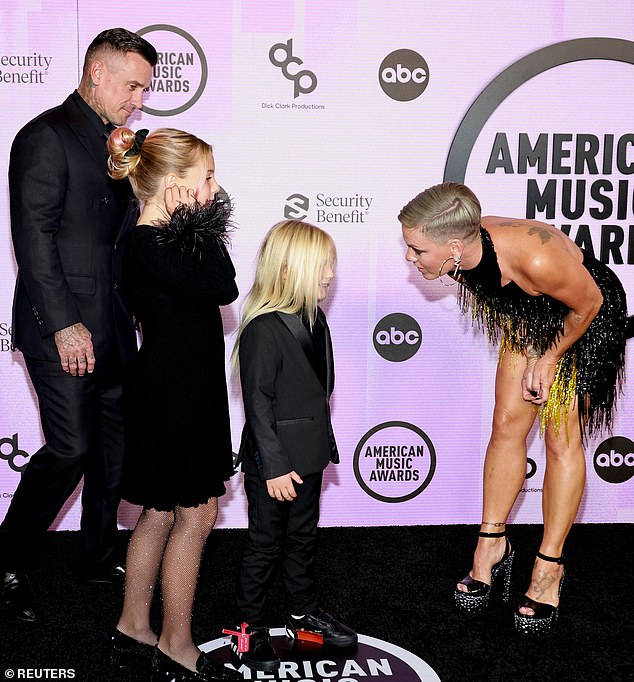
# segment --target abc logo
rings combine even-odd
[[[393,52],[384,58],[379,69],[379,82],[384,92],[393,99],[399,101],[409,101],[415,99],[421,95],[427,87],[429,80],[429,68],[424,58],[416,52],[408,49],[401,49]]]
[[[600,478],[607,482],[617,484],[622,483],[630,479],[634,474],[634,442],[627,438],[623,437],[611,437],[599,445],[594,456],[594,467],[596,472]]]
[[[286,204],[284,208],[284,218],[288,220],[302,220],[306,218],[310,203],[308,197],[295,193],[286,198]]]
[[[374,329],[373,338],[374,347],[378,354],[385,359],[392,362],[401,362],[409,359],[414,356],[421,346],[422,336],[421,328],[415,319],[403,313],[393,313],[381,319]]]

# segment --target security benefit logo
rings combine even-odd
[[[7,352],[11,351],[11,338],[12,328],[10,323],[6,322],[0,322],[0,352]]]
[[[413,357],[420,348],[422,340],[422,332],[419,324],[415,319],[404,313],[393,313],[381,319],[377,324],[373,333],[373,342],[375,350],[384,359],[393,362],[403,362]]]
[[[0,87],[11,84],[16,85],[33,85],[45,83],[45,77],[49,75],[49,69],[53,60],[52,56],[45,55],[40,52],[33,52],[31,53],[12,53],[0,55]]]
[[[634,477],[634,442],[628,438],[616,436],[607,439],[600,444],[597,449],[594,456],[594,467],[595,471],[600,478],[608,483],[617,484],[623,483]]]
[[[154,68],[150,91],[143,108],[144,112],[157,116],[171,116],[179,114],[192,107],[204,92],[208,77],[208,66],[204,51],[195,38],[179,27],[161,24],[156,24],[141,29],[136,32],[152,43],[157,51],[157,63]]]
[[[387,55],[383,60],[379,68],[378,79],[383,92],[391,98],[397,101],[410,101],[419,97],[425,90],[429,83],[429,68],[424,58],[418,53],[409,49],[399,49]]]
[[[436,466],[436,452],[432,442],[425,432],[415,425],[398,421],[381,423],[368,431],[360,440],[355,450],[353,463],[355,475],[359,486],[370,496],[380,501],[390,503],[399,503],[407,501],[417,496],[427,488],[433,478]]]
[[[306,195],[295,193],[286,197],[284,209],[284,217],[288,220],[303,220],[309,217],[311,221],[320,226],[340,223],[347,224],[360,224],[365,223],[374,198],[359,193],[349,194],[333,194],[319,191],[312,199]]]

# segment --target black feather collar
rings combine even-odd
[[[204,204],[181,205],[176,208],[168,220],[146,227],[154,233],[154,239],[155,243],[179,250],[184,253],[198,253],[206,245],[213,241],[223,244],[227,244],[229,237],[228,233],[235,227],[231,221],[232,207],[231,202],[218,199]]]

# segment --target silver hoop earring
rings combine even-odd
[[[446,287],[453,287],[456,283],[456,279],[459,275],[461,261],[461,257],[455,258],[449,256],[442,262],[439,269],[438,278],[441,284]],[[445,264],[449,261],[453,259],[454,263],[454,270],[451,276],[453,278],[450,284],[447,284],[442,278],[442,271]]]

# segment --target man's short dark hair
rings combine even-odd
[[[155,49],[147,40],[135,33],[123,28],[111,28],[103,31],[95,37],[87,49],[83,69],[84,74],[86,73],[93,61],[96,53],[103,48],[124,54],[128,52],[134,52],[140,55],[153,67],[157,64],[157,54]]]

